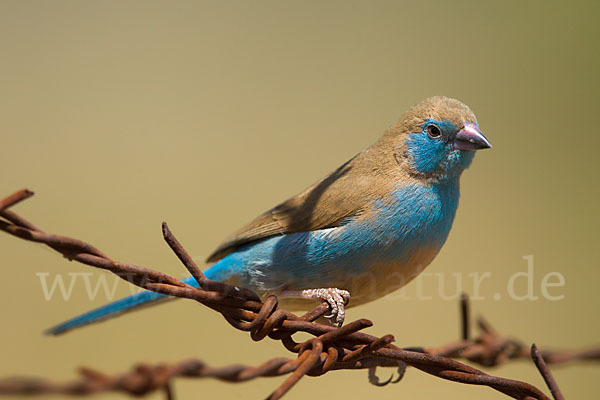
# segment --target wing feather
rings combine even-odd
[[[409,179],[408,175],[400,168],[394,154],[394,147],[385,142],[386,136],[380,141],[357,155],[328,175],[305,190],[264,213],[229,237],[208,257],[207,262],[215,262],[244,245],[259,240],[278,235],[312,231],[339,226],[362,214],[374,200],[382,199],[388,196],[398,182]]]
[[[336,170],[301,193],[294,196],[268,211],[260,215],[254,220],[236,232],[226,240],[208,257],[207,262],[215,262],[234,251],[241,246],[251,242],[281,234],[285,234],[311,231],[333,227],[345,220],[360,213],[364,205],[364,197],[352,195],[344,195],[346,187],[349,183],[348,175],[353,175],[352,159]],[[352,188],[351,193],[355,192],[356,188]]]

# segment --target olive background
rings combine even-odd
[[[161,239],[160,223],[165,220],[193,256],[201,263],[221,240],[248,220],[301,190],[375,141],[408,107],[427,97],[440,94],[457,98],[471,106],[494,149],[481,152],[463,176],[461,202],[449,241],[427,271],[444,277],[444,293],[455,293],[453,273],[464,277],[464,291],[473,294],[468,274],[490,272],[472,306],[502,332],[541,346],[578,348],[599,343],[598,290],[600,271],[597,258],[599,135],[597,118],[599,106],[598,2],[534,1],[472,2],[420,1],[255,1],[0,1],[0,197],[26,186],[37,194],[14,209],[45,230],[87,240],[116,259],[149,266],[183,278],[185,271]],[[253,343],[247,334],[233,329],[219,315],[192,302],[177,301],[54,338],[41,335],[45,328],[108,301],[102,292],[91,301],[80,276],[68,301],[57,294],[46,302],[38,273],[61,274],[68,284],[69,273],[90,273],[93,286],[103,274],[112,286],[111,275],[68,261],[42,245],[24,242],[2,234],[0,238],[0,310],[0,376],[41,376],[61,381],[74,378],[77,365],[88,365],[106,372],[121,372],[139,361],[158,362],[197,357],[214,366],[236,363],[255,365],[274,357],[288,355],[278,342]],[[436,346],[459,338],[458,301],[441,297],[435,275],[423,279],[423,289],[432,299],[419,299],[414,282],[406,288],[406,298],[394,296],[348,310],[348,320],[364,317],[374,320],[373,334],[394,333],[398,346]],[[292,400],[335,393],[337,397],[495,399],[505,398],[491,389],[451,383],[410,368],[401,383],[383,388],[368,385],[366,371],[343,371],[303,380],[287,395]],[[233,385],[212,380],[178,380],[174,388],[178,397],[263,398],[285,379],[280,376]],[[575,364],[552,369],[567,399],[597,397],[598,365]],[[510,299],[506,290],[511,275],[527,270],[527,255],[534,255],[533,289],[538,301]],[[547,390],[531,361],[522,361],[489,370],[493,374],[523,380]],[[549,289],[552,295],[565,295],[563,300],[549,301],[540,294],[541,280],[549,272],[561,272],[566,285]],[[116,298],[131,293],[126,283],[118,283]],[[516,289],[521,295],[528,287],[520,277]],[[384,380],[394,371],[381,368],[378,373]],[[95,398],[126,398],[109,393]]]

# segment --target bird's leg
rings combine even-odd
[[[319,289],[293,290],[285,290],[280,295],[281,297],[314,299],[327,302],[329,304],[331,311],[331,315],[324,316],[340,327],[343,323],[345,318],[345,305],[350,301],[350,294],[348,291],[336,288],[321,288]]]

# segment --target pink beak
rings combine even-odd
[[[473,151],[483,149],[492,148],[492,146],[476,124],[467,122],[462,128],[456,135],[453,144],[453,146],[455,149],[467,151]]]

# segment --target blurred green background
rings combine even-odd
[[[600,276],[597,254],[599,134],[596,118],[599,108],[598,2],[529,1],[477,2],[236,1],[0,1],[0,74],[1,196],[27,186],[37,195],[14,209],[44,229],[87,240],[117,259],[147,265],[181,277],[185,272],[161,239],[160,222],[166,220],[189,251],[201,262],[227,235],[250,219],[313,182],[376,140],[409,106],[433,94],[459,98],[473,109],[495,149],[481,153],[463,177],[461,205],[448,243],[427,271],[445,275],[446,293],[453,293],[452,273],[491,272],[480,291],[485,300],[473,301],[473,308],[486,316],[498,330],[539,345],[575,347],[596,344],[600,330],[597,288]],[[241,362],[252,365],[286,353],[278,342],[252,343],[248,335],[235,330],[213,312],[189,302],[175,302],[55,338],[40,334],[49,326],[107,301],[102,292],[92,301],[80,279],[67,302],[58,295],[46,302],[37,273],[63,274],[93,271],[92,284],[103,274],[61,258],[49,249],[1,234],[0,239],[2,329],[0,333],[0,376],[19,374],[65,380],[74,377],[77,365],[85,364],[109,372],[121,371],[138,361],[159,362],[198,357],[215,366]],[[457,301],[441,299],[432,277],[423,284],[432,300],[417,300],[414,286],[407,287],[406,298],[383,299],[348,311],[348,320],[366,316],[374,321],[373,334],[393,333],[399,345],[437,346],[459,337]],[[490,389],[449,383],[411,369],[400,384],[378,389],[368,384],[366,371],[342,371],[303,380],[288,394],[290,399],[314,397],[333,389],[338,396],[389,398],[505,398]],[[227,398],[263,398],[285,378],[269,378],[236,385],[209,380],[179,380],[174,388],[181,399],[212,395]],[[552,369],[567,399],[596,397],[600,366],[578,364]],[[534,289],[539,301],[515,301],[505,294],[510,275],[527,269],[526,255],[534,255]],[[531,362],[521,361],[490,371],[546,388]],[[540,297],[540,283],[546,272],[562,272],[566,286],[550,290],[565,299],[551,302]],[[131,291],[125,283],[118,283],[117,298]],[[384,380],[393,371],[378,371]],[[517,288],[522,294],[526,286],[521,280]]]

